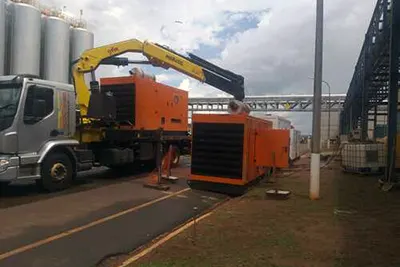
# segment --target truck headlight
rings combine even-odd
[[[8,160],[4,159],[0,159],[0,171],[2,171],[6,170],[10,162]]]

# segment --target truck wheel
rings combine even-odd
[[[70,158],[66,154],[62,153],[54,153],[46,157],[42,164],[41,169],[41,186],[47,191],[51,192],[65,189],[71,186],[73,178],[73,171],[72,164]]]
[[[2,194],[3,196],[6,191],[9,184],[9,182],[0,182],[0,197]]]

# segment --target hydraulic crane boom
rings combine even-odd
[[[208,84],[225,92],[234,96],[235,99],[241,101],[244,99],[244,77],[223,69],[192,54],[188,54],[188,57],[181,55],[174,51],[160,45],[146,41],[144,42],[134,39],[125,41],[119,42],[87,50],[82,55],[75,63],[72,70],[73,79],[76,90],[78,103],[81,109],[81,114],[86,116],[90,98],[90,91],[85,82],[85,73],[92,73],[94,78],[94,72],[101,64],[110,65],[126,65],[130,63],[146,63],[167,69],[170,68],[185,74],[195,79]],[[126,59],[116,57],[127,52],[142,53],[148,60],[148,62],[132,62]]]

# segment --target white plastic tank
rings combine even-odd
[[[40,73],[41,35],[41,13],[39,9],[30,5],[22,3],[13,3],[11,6],[11,20],[12,18],[10,37],[10,74],[28,74],[39,75]]]
[[[4,75],[5,73],[4,69],[5,67],[6,38],[6,5],[5,0],[0,0],[0,75]]]
[[[71,28],[71,48],[70,50],[71,62],[77,60],[80,56],[85,50],[93,48],[94,44],[94,37],[93,33],[85,29],[81,28]]]
[[[43,46],[42,78],[53,81],[59,82],[68,83],[69,79],[70,43],[70,28],[69,23],[62,19],[57,17],[44,17],[42,18],[43,26],[43,41],[42,48]]]

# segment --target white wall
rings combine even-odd
[[[331,139],[336,138],[336,137],[339,133],[339,123],[340,113],[338,112],[331,112],[330,115],[330,132],[329,136]],[[327,140],[328,138],[328,119],[329,115],[328,112],[322,112],[321,115],[321,141],[323,142]]]

